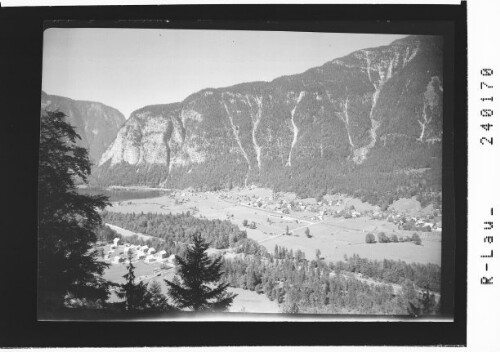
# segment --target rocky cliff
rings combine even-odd
[[[348,177],[350,172],[387,173],[416,168],[435,169],[441,157],[443,80],[442,75],[442,43],[440,37],[410,36],[386,46],[361,50],[296,75],[281,77],[269,82],[253,82],[220,89],[205,89],[190,96],[178,103],[145,107],[135,111],[119,131],[116,138],[100,159],[97,177],[106,183],[146,183],[151,185],[209,187],[252,183],[295,190],[307,184],[313,170],[319,186],[313,188],[332,189],[341,177]]]
[[[54,95],[49,95],[42,91],[41,109],[52,110],[58,109],[66,114],[68,122],[74,126],[77,132],[82,138],[78,143],[89,150],[89,156],[93,163],[97,164],[103,153],[110,145],[114,140],[120,128],[125,121],[124,116],[118,110],[98,102],[80,101]]]

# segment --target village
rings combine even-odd
[[[269,251],[273,251],[276,244],[294,250],[299,249],[305,252],[307,258],[315,258],[316,249],[320,249],[326,260],[334,261],[343,260],[344,255],[350,256],[356,253],[371,259],[388,259],[440,264],[442,218],[440,209],[429,204],[423,208],[416,199],[399,199],[389,206],[385,210],[354,197],[338,194],[314,198],[298,199],[295,193],[283,192],[274,192],[270,189],[252,186],[244,188],[235,187],[229,190],[199,192],[191,188],[182,190],[162,189],[166,193],[161,197],[114,202],[106,209],[111,212],[126,213],[154,213],[173,214],[188,213],[196,217],[212,220],[216,219],[229,221],[245,231],[249,237],[265,247]],[[387,243],[377,242],[377,246],[366,243],[365,236],[370,233],[377,235],[383,233],[392,238],[396,235],[399,241]],[[408,240],[416,232],[423,242],[417,246]],[[145,251],[143,260],[148,261],[155,257]],[[137,234],[143,238],[145,234]]]
[[[342,195],[327,195],[318,199],[314,198],[298,199],[293,193],[274,193],[268,189],[251,187],[249,188],[210,192],[197,192],[191,189],[179,190],[170,190],[161,197],[114,202],[107,211],[129,213],[187,213],[200,218],[228,220],[247,232],[248,237],[255,240],[272,254],[276,245],[293,250],[301,249],[307,259],[319,258],[328,262],[334,262],[356,254],[372,260],[390,259],[411,262],[440,264],[441,238],[441,212],[431,206],[423,208],[414,199],[400,200],[384,210],[355,198]],[[135,239],[146,241],[152,237],[146,234],[128,230],[112,224],[104,224],[120,234],[112,243],[102,243],[103,260],[111,264],[105,272],[105,278],[117,283],[123,282],[130,253],[134,265],[137,279],[147,284],[153,281],[160,283],[164,294],[168,289],[163,279],[171,281],[176,273],[176,256],[144,244],[137,245]],[[251,293],[236,287],[230,289],[240,295],[234,308],[250,311],[263,304],[271,304],[262,294],[261,289]],[[226,260],[244,259],[245,255],[234,248],[218,249],[211,247],[208,251],[209,256],[220,255]],[[367,243],[365,238],[368,233],[385,233],[392,238],[397,235],[399,241],[378,241],[374,244]],[[384,284],[354,273],[357,279],[373,285]],[[423,241],[417,245],[408,239],[416,231]],[[114,291],[110,300],[118,301]],[[262,262],[269,265],[268,259],[263,257]],[[392,285],[396,292],[401,287]],[[283,259],[275,259],[277,265]],[[338,274],[332,271],[331,277]]]
[[[427,232],[442,232],[442,215],[440,209],[417,209],[420,205],[412,199],[405,201],[411,205],[399,210],[396,206],[389,207],[384,211],[378,207],[341,195],[327,195],[317,198],[297,199],[294,193],[277,193],[251,186],[248,193],[235,191],[195,192],[191,189],[173,192],[170,196],[175,200],[176,204],[182,204],[190,201],[191,197],[197,194],[207,199],[211,197],[242,206],[269,211],[275,218],[277,213],[281,219],[287,219],[287,215],[293,214],[302,220],[323,221],[327,216],[349,218],[367,217],[371,219],[384,220],[397,225],[400,230]],[[197,207],[192,207],[193,212],[197,211]],[[295,216],[289,219],[296,220]],[[255,193],[249,193],[255,189]]]
[[[173,255],[167,257],[165,249],[157,253],[155,248],[144,245],[143,246],[135,245],[125,242],[124,244],[119,244],[120,238],[115,238],[112,245],[109,246],[109,249],[104,256],[104,260],[116,264],[124,263],[128,259],[129,253],[133,256],[132,263],[139,261],[143,261],[145,263],[151,263],[156,262],[165,263],[166,265],[175,266],[174,262],[175,256]]]
[[[108,280],[117,284],[122,284],[126,282],[123,276],[127,271],[127,266],[129,262],[128,257],[129,253],[132,253],[132,263],[135,268],[136,280],[141,281],[148,285],[153,282],[157,282],[160,286],[163,294],[167,295],[168,289],[164,280],[173,280],[177,267],[174,255],[167,256],[164,250],[156,252],[153,248],[145,246],[133,245],[120,238],[115,238],[112,243],[98,242],[96,247],[105,249],[104,260],[111,265],[104,271],[104,277]],[[227,290],[238,295],[229,310],[231,312],[279,313],[279,304],[275,301],[271,301],[261,292],[255,292],[246,290],[239,288],[231,287]],[[242,253],[235,253],[230,250],[216,250],[210,247],[207,251],[208,256],[221,255],[227,260],[245,258]],[[117,289],[113,286],[110,290],[109,302],[117,302],[121,301],[117,294]],[[266,257],[264,262],[269,263]]]
[[[111,280],[117,282],[122,281],[121,273],[125,272],[125,267],[129,262],[129,255],[133,257],[131,261],[137,268],[138,280],[147,282],[155,277],[159,277],[168,273],[170,275],[163,277],[170,279],[174,272],[176,267],[175,259],[175,255],[167,256],[166,250],[157,251],[153,248],[146,245],[133,245],[117,237],[110,243],[99,242],[97,245],[102,251],[104,261],[111,264],[110,268],[106,271]]]

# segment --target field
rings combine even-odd
[[[258,313],[279,313],[279,306],[277,302],[269,300],[264,294],[259,294],[253,291],[246,290],[239,288],[229,288],[228,291],[239,295],[234,299],[233,303],[229,309],[229,312],[235,312]]]
[[[226,219],[247,231],[248,237],[257,241],[273,253],[275,245],[304,251],[308,259],[313,259],[318,248],[321,252],[321,257],[328,261],[343,260],[344,255],[350,256],[355,253],[370,259],[399,259],[409,262],[441,264],[441,233],[420,233],[423,245],[416,245],[410,242],[400,243],[383,243],[365,244],[365,237],[368,232],[384,232],[389,236],[395,234],[399,236],[410,236],[415,232],[399,230],[395,224],[384,220],[373,220],[367,217],[345,219],[341,217],[326,216],[319,220],[309,211],[292,211],[288,215],[272,209],[265,209],[250,205],[242,199],[269,199],[273,196],[271,190],[259,189],[250,189],[219,193],[209,192],[202,193],[179,191],[156,198],[128,200],[114,203],[106,210],[114,212],[128,213],[132,212],[173,213],[189,212],[193,215],[210,219]],[[355,199],[337,197],[333,200],[339,201],[338,208],[354,205],[360,212],[374,207]],[[255,223],[257,229],[243,228],[243,220]],[[301,200],[304,204],[314,203],[314,199]],[[311,239],[305,235],[306,228],[310,229]],[[290,236],[283,235],[288,227]],[[411,201],[404,204],[408,208]],[[287,196],[293,199],[293,194]]]
[[[123,228],[106,223],[106,227],[107,226],[118,233],[119,234],[124,237],[130,237],[134,235],[137,235],[138,238],[143,240],[147,240],[152,238],[152,236],[142,234],[133,232]]]

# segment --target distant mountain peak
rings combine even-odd
[[[98,102],[77,100],[60,96],[47,94],[44,90],[41,93],[41,110],[59,110],[67,115],[68,121],[75,127],[77,132],[82,138],[79,144],[89,150],[89,157],[94,163],[98,162],[102,154],[115,138],[118,131],[125,121],[124,116],[116,109]]]

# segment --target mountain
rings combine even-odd
[[[42,110],[53,110],[58,109],[66,114],[69,123],[75,126],[77,133],[83,138],[77,143],[81,146],[86,147],[89,151],[89,156],[92,162],[96,164],[100,159],[103,153],[110,145],[114,140],[120,128],[125,121],[124,115],[116,109],[97,102],[83,101],[73,100],[69,98],[53,95],[49,95],[42,91],[42,95],[41,104]]]
[[[424,36],[409,36],[385,46],[360,50],[299,74],[281,77],[269,82],[251,82],[224,88],[202,90],[177,103],[144,107],[132,113],[100,160],[94,179],[103,184],[146,184],[156,186],[214,189],[235,185],[256,184],[299,193],[305,196],[336,192],[360,193],[367,198],[401,197],[440,191],[442,120],[442,41],[440,37]]]

